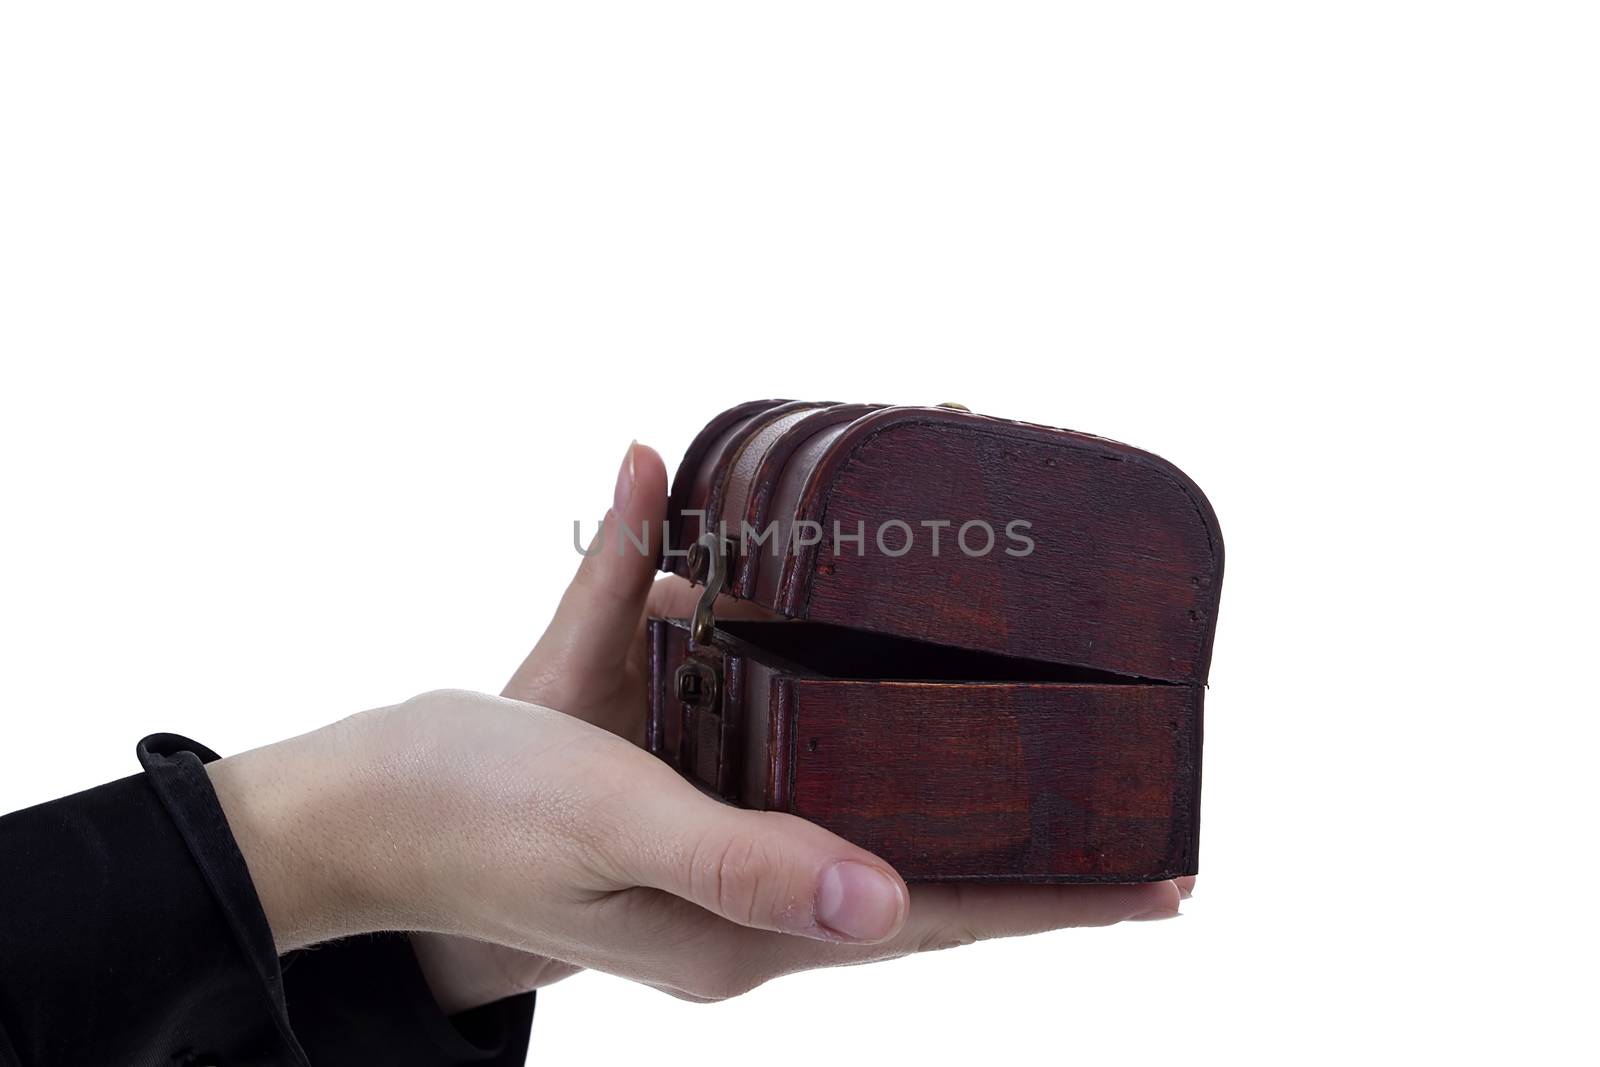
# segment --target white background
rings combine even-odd
[[[914,960],[784,979],[724,1005],[695,1007],[605,976],[583,975],[542,995],[532,1062],[817,1063],[1571,1061],[1593,999],[1595,858],[1594,381],[1599,246],[1596,27],[1589,4],[1390,3],[754,5],[7,5],[0,17],[0,716],[0,811],[131,773],[136,738],[166,728],[234,752],[441,685],[496,689],[540,631],[572,566],[571,519],[599,517],[630,437],[676,460],[702,422],[734,401],[764,397],[965,404],[981,412],[1099,432],[1167,455],[1205,487],[1221,519],[1229,555],[1208,711],[1203,877],[1181,920],[988,944]]]

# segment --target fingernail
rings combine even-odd
[[[1192,897],[1195,883],[1195,878],[1192,876],[1183,876],[1174,880],[1180,894],[1180,899],[1188,899]]]
[[[1176,907],[1160,906],[1129,917],[1128,921],[1156,921],[1179,917],[1181,913]]]
[[[619,472],[614,492],[614,511],[619,516],[624,515],[629,501],[632,496],[636,477],[634,451],[637,441],[630,442],[621,468]]]
[[[843,860],[829,868],[820,879],[815,900],[815,917],[818,924],[836,936],[855,941],[877,941],[889,936],[899,923],[903,906],[902,892],[898,884],[881,871],[868,865]]]

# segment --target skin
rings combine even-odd
[[[993,938],[1175,915],[1193,880],[1110,886],[907,886],[887,863],[821,828],[784,813],[740,811],[706,796],[642,749],[646,675],[643,632],[648,615],[685,616],[699,593],[676,578],[654,581],[653,552],[616,551],[585,557],[547,630],[499,697],[448,689],[356,715],[314,732],[214,763],[207,768],[252,875],[280,953],[365,931],[407,930],[441,1007],[451,1013],[544,986],[587,967],[626,977],[692,1001],[724,1000],[788,972],[886,959]],[[667,474],[656,452],[634,444],[624,458],[607,522],[658,533],[666,510]]]

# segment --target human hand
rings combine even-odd
[[[605,552],[585,559],[552,624],[501,698],[447,690],[353,717],[323,730],[210,765],[214,783],[250,867],[281,951],[356,932],[397,929],[427,932],[414,940],[445,1010],[454,1011],[535,987],[587,966],[628,977],[690,999],[721,999],[791,971],[879,959],[986,938],[1176,914],[1180,888],[1171,882],[1121,886],[1041,887],[919,886],[911,893],[884,862],[812,824],[785,814],[735,810],[703,794],[627,739],[641,737],[644,701],[643,628],[649,599],[666,610],[686,604],[686,585],[652,582],[653,554]],[[658,532],[665,505],[665,469],[653,451],[633,446],[626,460],[611,518]]]

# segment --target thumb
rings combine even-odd
[[[612,677],[619,673],[638,640],[640,622],[655,573],[667,503],[666,472],[662,458],[652,449],[634,442],[629,445],[618,473],[613,502],[543,636],[505,688],[504,696],[566,709],[578,695],[562,688],[577,681]]]
[[[632,813],[639,834],[632,837],[634,855],[620,858],[624,879],[679,896],[738,925],[836,942],[873,943],[893,937],[906,922],[910,898],[902,878],[883,860],[820,827],[790,814],[741,810],[719,803],[672,774],[665,787],[650,789],[648,809]]]

